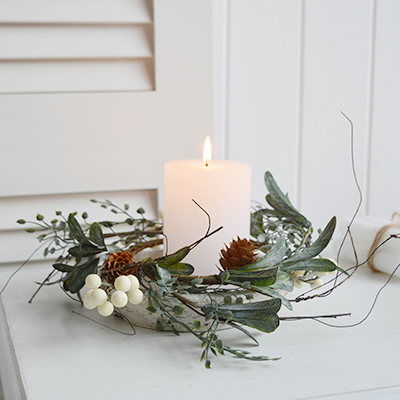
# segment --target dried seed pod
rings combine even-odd
[[[221,257],[219,261],[222,268],[226,270],[239,268],[250,264],[256,261],[255,248],[251,241],[244,239],[238,238],[232,241],[226,248],[221,250]]]
[[[114,253],[110,254],[103,266],[101,273],[102,278],[109,283],[114,284],[115,279],[119,276],[126,275],[136,275],[138,268],[132,267],[127,269],[126,265],[130,264],[134,264],[132,252],[124,251]]]

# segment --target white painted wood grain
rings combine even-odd
[[[108,92],[149,91],[154,89],[154,67],[151,59],[128,59],[71,60],[49,60],[45,61],[39,60],[21,62],[17,61],[6,61],[0,63],[0,91],[4,94],[18,94],[63,93]]]
[[[90,59],[137,58],[153,58],[152,45],[152,37],[145,26],[139,25],[64,25],[60,24],[42,25],[28,24],[4,25],[0,24],[0,57],[1,61],[14,60],[41,60]]]
[[[344,112],[354,123],[354,158],[357,177],[364,196],[360,214],[389,219],[393,211],[399,210],[400,193],[397,188],[398,172],[397,152],[400,137],[397,133],[398,115],[395,111],[399,102],[398,77],[399,51],[397,18],[400,14],[398,2],[386,0],[321,1],[304,0],[297,2],[268,2],[254,1],[249,4],[238,1],[229,1],[229,12],[225,23],[229,28],[226,41],[228,47],[226,73],[228,77],[225,104],[227,111],[226,138],[228,158],[249,161],[253,166],[253,199],[263,199],[262,173],[267,169],[271,170],[284,190],[288,192],[294,202],[314,223],[316,227],[322,227],[334,213],[341,219],[353,215],[358,203],[359,195],[352,175],[350,125],[340,112]]]
[[[51,2],[38,0],[30,2],[22,1],[0,3],[0,93],[6,94],[15,93],[43,93],[154,90],[155,85],[154,70],[154,43],[152,1],[142,0],[118,1],[114,4],[108,1],[95,2],[88,0],[81,2]]]
[[[1,20],[7,23],[24,23],[28,22],[39,23],[80,23],[84,22],[99,23],[110,22],[121,23],[146,23],[151,22],[152,18],[151,16],[152,8],[151,0],[88,0],[70,1],[66,2],[62,0],[5,0],[0,3],[0,10]]]
[[[213,49],[213,113],[214,121],[213,125],[214,131],[212,147],[213,147],[213,158],[220,159],[226,159],[227,145],[227,131],[226,126],[227,122],[228,98],[228,72],[227,68],[228,64],[228,57],[229,47],[228,43],[229,33],[229,22],[228,13],[230,2],[227,0],[213,1],[212,5],[213,17],[213,39],[212,43]]]
[[[25,391],[24,391],[19,369],[14,350],[14,348],[10,339],[9,329],[7,320],[1,297],[0,298],[0,338],[1,336],[0,345],[0,354],[2,362],[0,364],[0,375],[1,379],[0,384],[0,400],[6,400],[10,399],[19,400],[26,400]]]
[[[293,194],[295,186],[296,156],[297,91],[298,59],[298,42],[300,10],[298,2],[288,1],[269,1],[254,0],[245,2],[235,1],[230,2],[228,46],[229,44],[227,103],[228,110],[227,125],[227,155],[229,159],[250,162],[253,168],[252,195],[254,200],[263,201],[266,193],[263,177],[266,170],[271,171],[283,188]]]
[[[368,94],[368,74],[370,14],[370,3],[363,1],[307,1],[305,8],[304,80],[302,137],[301,190],[300,207],[318,227],[323,227],[334,213],[340,218],[352,214],[357,206],[358,196],[352,176],[350,150],[350,125],[340,113],[341,110],[354,122],[355,128],[354,137],[356,168],[362,186],[366,126],[366,114]]]
[[[370,182],[368,194],[368,214],[383,218],[390,219],[394,211],[400,212],[400,173],[399,169],[400,129],[400,115],[398,111],[400,107],[400,77],[399,73],[400,63],[400,27],[398,22],[400,17],[400,5],[399,1],[378,0],[376,10],[376,44],[374,70],[374,84],[373,89],[374,93],[372,109],[371,152],[370,177]]]

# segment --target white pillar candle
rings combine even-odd
[[[206,160],[182,160],[166,162],[164,168],[164,232],[168,239],[168,254],[172,253],[183,247],[191,244],[204,236],[208,227],[208,216],[192,201],[194,200],[209,213],[211,220],[211,231],[223,225],[223,229],[203,241],[189,253],[183,261],[192,264],[195,269],[194,275],[209,275],[218,273],[217,265],[219,265],[220,251],[223,247],[237,237],[248,238],[250,229],[251,170],[251,166],[245,163],[232,161],[212,160]]]

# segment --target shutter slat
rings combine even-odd
[[[152,21],[151,2],[147,0],[40,0],[2,0],[0,3],[0,18],[2,22],[11,23],[107,23],[149,23]]]
[[[145,26],[77,26],[55,25],[50,26],[13,25],[9,26],[0,26],[0,60],[68,59],[113,58],[139,58],[152,57],[152,48]]]
[[[0,93],[36,93],[69,92],[126,91],[143,90],[154,90],[154,82],[152,60],[135,59],[137,60],[121,60],[49,61],[0,62]]]
[[[25,93],[48,93],[67,92],[132,91],[154,90],[153,41],[152,0],[1,0],[0,5],[0,94]]]
[[[15,222],[22,217],[28,220],[34,220],[38,212],[45,216],[47,222],[57,217],[54,212],[60,209],[66,217],[70,211],[78,211],[77,219],[82,222],[81,215],[82,211],[87,211],[91,221],[101,221],[112,217],[116,220],[124,220],[95,204],[91,203],[90,199],[94,198],[102,201],[110,196],[110,192],[92,192],[90,193],[59,194],[36,196],[0,197],[0,264],[6,262],[24,262],[39,245],[36,238],[39,234],[27,234],[24,229],[35,226],[30,224],[19,225]],[[153,219],[157,217],[157,192],[153,190],[133,190],[129,191],[112,191],[112,201],[118,205],[130,204],[133,210],[142,207],[146,209],[146,218]],[[33,256],[32,260],[43,260],[43,248]],[[46,257],[50,259],[55,259],[58,255]]]

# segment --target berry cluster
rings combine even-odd
[[[121,308],[125,306],[129,302],[132,304],[136,305],[141,303],[143,299],[143,292],[139,289],[139,282],[135,275],[120,276],[115,279],[114,283],[115,291],[113,291],[109,299],[107,292],[100,287],[102,283],[100,276],[96,274],[91,274],[86,277],[85,284],[89,289],[85,295],[83,303],[87,309],[93,309],[97,307],[99,314],[103,316],[108,316],[112,314],[114,310],[114,307]]]

